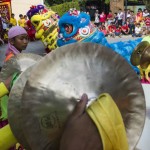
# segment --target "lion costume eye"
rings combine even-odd
[[[84,37],[89,35],[90,33],[90,29],[87,25],[86,27],[82,28],[79,29],[79,34]]]
[[[37,27],[39,25],[40,21],[35,21],[33,22]]]
[[[50,19],[48,19],[43,21],[42,21],[44,25],[44,26],[49,27],[51,23]]]

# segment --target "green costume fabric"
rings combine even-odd
[[[142,41],[146,41],[150,43],[150,36],[145,36],[142,40]]]
[[[2,97],[1,96],[0,103],[1,112],[0,116],[1,114],[0,119],[2,120],[6,120],[8,117],[8,113],[7,109],[8,105],[8,101],[9,97],[6,95]],[[18,73],[14,73],[13,78],[12,76],[12,80],[10,85],[11,89],[13,85],[19,75]]]

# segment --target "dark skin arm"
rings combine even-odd
[[[86,106],[88,99],[87,95],[85,94],[83,94],[80,101],[77,104],[73,112],[69,118],[65,126],[64,131],[61,138],[60,145],[60,149],[58,150],[103,150],[101,139],[101,138],[97,129],[94,123],[88,115],[85,110],[86,110]]]

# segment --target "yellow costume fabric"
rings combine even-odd
[[[0,130],[0,150],[7,150],[11,147],[15,145],[17,142],[17,141],[12,132],[9,125],[7,125],[1,129]]]
[[[109,94],[105,93],[101,95],[100,95],[98,99],[93,102],[87,109],[87,112],[96,125],[102,138],[103,150],[128,150],[128,143],[125,129],[122,117],[120,112],[117,106]]]
[[[9,93],[9,92],[4,83],[2,81],[0,84],[0,98]]]

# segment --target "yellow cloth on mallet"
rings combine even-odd
[[[0,129],[0,150],[7,150],[12,147],[17,143],[17,141],[13,134],[9,125],[8,125],[4,126],[4,127]]]
[[[7,88],[3,82],[0,82],[0,97],[2,97],[10,92],[8,90]]]
[[[101,95],[100,95],[98,99],[93,102],[87,109],[87,112],[97,127],[97,128],[102,139],[103,149],[104,150],[127,150],[129,149],[128,144],[125,128],[121,114],[117,106],[110,95],[106,93],[105,93]]]

